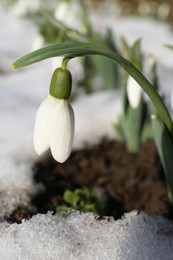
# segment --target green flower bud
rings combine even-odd
[[[70,71],[67,70],[62,68],[57,68],[54,72],[51,80],[50,87],[49,91],[50,95],[58,99],[67,99],[70,97],[72,84],[72,79]]]

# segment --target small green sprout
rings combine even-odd
[[[97,213],[99,212],[101,208],[101,204],[99,203],[94,195],[88,188],[84,187],[85,188],[80,188],[73,190],[75,191],[67,190],[65,191],[63,197],[65,204],[56,206],[56,211],[58,212],[67,212],[69,208],[83,212],[92,212]]]

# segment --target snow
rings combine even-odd
[[[0,66],[0,88],[1,92],[0,113],[1,124],[0,131],[0,218],[0,259],[5,260],[21,259],[28,260],[55,259],[59,260],[74,259],[125,260],[148,259],[153,260],[172,259],[173,251],[173,223],[161,217],[152,217],[135,211],[127,214],[121,220],[115,221],[111,219],[99,220],[92,213],[84,214],[70,212],[68,216],[47,214],[35,216],[31,219],[20,224],[8,224],[4,219],[18,206],[27,205],[32,197],[40,188],[32,180],[32,166],[38,158],[33,148],[32,139],[35,116],[38,106],[47,95],[51,74],[51,68],[50,61],[45,61],[15,72],[11,71],[10,65],[13,61],[29,51],[35,35],[35,30],[31,25],[24,23],[0,10],[0,23],[6,25],[0,29],[0,53],[1,57]],[[72,103],[76,117],[76,128],[74,148],[79,147],[86,142],[97,142],[100,136],[108,135],[113,138],[112,123],[116,120],[121,110],[120,94],[110,91],[97,93],[91,96],[77,98]],[[114,29],[117,34],[125,35],[131,42],[141,35],[143,38],[143,49],[146,55],[154,53],[159,63],[161,90],[166,96],[166,100],[169,106],[169,97],[171,92],[173,56],[172,52],[161,45],[172,43],[173,36],[168,25],[144,20],[117,18]],[[110,25],[110,17],[106,23]]]
[[[70,259],[68,260],[83,259],[88,260],[92,259],[107,260],[131,260],[138,259],[142,260],[149,259],[155,259],[160,260],[164,259],[171,260],[172,256],[173,239],[171,239],[173,234],[170,228],[173,228],[173,223],[165,220],[159,217],[149,217],[143,213],[139,213],[136,211],[126,214],[123,219],[116,221],[112,219],[105,219],[99,220],[96,216],[91,213],[84,214],[72,211],[65,216],[60,214],[52,216],[51,212],[45,215],[37,215],[28,221],[24,221],[20,225],[14,224],[10,225],[6,223],[0,225],[1,234],[0,239],[1,250],[0,251],[0,259],[4,259],[8,260],[15,259],[15,260],[24,259],[40,260],[45,259],[63,260]]]

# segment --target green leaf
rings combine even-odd
[[[127,72],[125,70],[124,72],[121,79],[121,83],[122,95],[122,100],[123,112],[124,116],[127,112],[127,110],[129,106],[129,102],[127,94],[127,80],[129,76]]]
[[[142,101],[137,108],[133,109],[130,105],[127,112],[127,114],[124,119],[124,128],[126,140],[127,149],[132,153],[138,153],[139,151],[141,140],[141,133],[143,121],[144,105],[144,104]]]
[[[163,45],[166,47],[170,49],[171,50],[173,50],[173,45]]]
[[[83,205],[82,209],[81,207],[82,212],[92,212],[97,213],[96,206],[97,205],[93,203],[90,203]]]
[[[129,61],[130,57],[130,47],[129,47],[127,42],[125,38],[122,36],[120,39],[120,40],[122,47],[122,51],[124,55],[124,57],[128,59]]]
[[[141,138],[141,142],[144,143],[149,139],[153,139],[153,134],[152,127],[151,123],[146,121],[143,127],[142,132]]]
[[[100,56],[96,55],[98,56],[93,56],[91,60],[93,64],[96,69],[100,74],[103,80],[104,88],[105,89],[114,89],[118,87],[118,74],[116,70],[115,63],[114,63],[107,58],[102,56]]]
[[[131,53],[133,57],[131,58],[135,59],[139,59],[141,56],[141,39],[140,38],[136,40],[133,45],[131,49]]]
[[[165,172],[168,186],[168,193],[169,199],[172,205],[173,205],[173,161],[172,159],[173,153],[173,143],[172,139],[169,134],[169,133],[158,117],[154,116],[152,116],[152,122],[153,134],[156,146],[161,160],[164,171]]]
[[[80,196],[76,193],[69,190],[66,190],[63,197],[64,197],[64,201],[68,203],[69,203],[69,204],[71,207],[76,208],[78,203],[80,199]]]
[[[150,57],[148,59],[148,64],[150,71],[150,75],[151,81],[153,85],[157,90],[158,88],[158,82],[157,67],[157,63],[154,57],[155,56],[150,55]]]
[[[119,142],[124,143],[125,143],[125,139],[123,126],[124,116],[122,118],[122,116],[120,117],[119,118],[118,122],[117,122],[113,125],[115,132],[115,137]]]
[[[169,131],[173,134],[173,124],[169,113],[161,98],[155,89],[147,79],[143,76],[141,72],[137,69],[127,60],[118,54],[109,50],[101,45],[91,43],[73,42],[68,42],[60,44],[54,44],[43,48],[26,55],[18,60],[12,65],[14,69],[20,68],[40,61],[51,57],[64,56],[68,59],[73,58],[79,56],[92,55],[90,54],[101,55],[107,57],[117,63],[129,73],[139,84],[148,95],[156,108],[159,115]]]
[[[60,205],[56,207],[56,212],[60,213],[61,212],[65,212],[66,213],[67,212],[69,208],[66,206],[64,205]]]
[[[91,195],[91,193],[87,187],[83,187],[83,188],[76,189],[75,192],[75,193],[79,195],[79,197],[89,198]]]

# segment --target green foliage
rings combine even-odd
[[[149,97],[154,107],[155,113],[160,120],[153,124],[153,130],[154,137],[161,159],[162,163],[164,167],[167,178],[168,185],[169,191],[169,197],[170,201],[173,207],[173,192],[172,171],[173,167],[172,166],[171,157],[173,153],[172,134],[173,136],[173,123],[170,115],[167,108],[164,103],[157,90],[142,74],[131,62],[121,56],[117,53],[112,51],[104,46],[99,44],[75,42],[69,42],[65,43],[59,44],[54,44],[31,53],[21,58],[14,63],[13,66],[14,69],[20,68],[40,61],[51,57],[62,56],[62,55],[68,60],[75,57],[79,57],[87,55],[100,55],[109,58],[116,63],[126,70],[127,73],[137,81],[137,82],[143,89]],[[125,108],[127,111],[128,105],[128,101]],[[121,130],[121,125],[119,128],[119,133]],[[145,124],[145,128],[148,129],[148,128]]]
[[[90,192],[88,188],[84,187],[84,188],[75,189],[74,191],[68,190],[65,191],[63,197],[65,204],[56,206],[56,211],[59,212],[65,212],[70,208],[83,212],[90,212],[99,213],[103,206],[101,203],[97,201],[94,195]]]
[[[90,59],[90,61],[89,66],[90,64],[90,71],[93,70],[93,73],[95,77],[99,77],[100,76],[102,81],[100,85],[101,85],[100,89],[107,89],[105,90],[115,89],[119,88],[120,75],[118,66],[112,61],[110,61],[107,57],[99,56],[92,56],[88,58]],[[108,29],[107,34],[104,39],[101,39],[99,35],[97,36],[98,40],[97,41],[104,45],[112,51],[118,53],[118,49],[116,46],[116,44],[111,30],[109,30]],[[86,78],[90,77],[90,75],[86,73]],[[88,69],[86,66],[85,70],[87,71]]]
[[[16,4],[19,0],[0,0],[0,5],[1,5],[5,7],[10,7]]]
[[[141,142],[144,143],[149,139],[153,139],[153,137],[152,124],[147,122],[145,122],[143,126],[143,128],[141,136]]]
[[[63,37],[64,34],[63,34],[58,26],[55,26],[55,24],[53,24],[52,19],[55,19],[53,18],[49,19],[49,16],[52,17],[53,13],[51,10],[47,10],[41,9],[35,12],[29,12],[23,17],[26,19],[32,20],[36,24],[38,28],[38,32],[43,38],[46,44],[50,43],[49,44],[53,43],[58,42],[58,39]]]
[[[38,33],[42,35],[46,44],[56,43],[58,42],[60,43],[65,41],[74,40],[86,40],[86,37],[79,32],[66,26],[66,25],[54,18],[54,9],[41,7],[40,9],[32,12],[31,11],[26,13],[23,17],[24,18],[30,20],[35,23],[38,29]]]
[[[93,30],[90,21],[89,16],[90,10],[85,2],[86,1],[77,0],[76,4],[80,5],[81,14],[80,16],[76,16],[76,20],[79,20],[85,29],[86,32],[84,33],[74,29],[67,27],[64,22],[57,20],[54,16],[54,11],[58,5],[53,5],[51,0],[51,5],[46,5],[42,4],[38,10],[27,12],[23,17],[31,21],[36,25],[38,29],[38,33],[43,37],[45,44],[61,43],[67,41],[78,41],[94,43],[98,43],[113,51],[117,51],[116,44],[112,33],[109,29],[105,37],[103,37],[94,31]],[[106,89],[106,90],[118,88],[119,84],[119,68],[114,62],[110,62],[106,57],[100,56],[91,56],[85,58],[82,64],[84,68],[84,76],[82,80],[78,84],[81,89],[86,93],[90,93],[96,90]],[[70,6],[72,1],[68,1]],[[99,77],[101,79],[97,85]]]
[[[114,127],[117,139],[121,142],[124,143],[128,151],[132,153],[139,153],[140,145],[142,141],[142,137],[145,136],[145,140],[151,137],[146,129],[148,129],[147,125],[149,125],[148,118],[148,114],[147,105],[145,101],[144,101],[142,97],[140,103],[137,108],[133,108],[130,104],[127,93],[127,89],[128,75],[126,71],[122,71],[122,83],[121,81],[122,88],[122,97],[123,110],[122,114],[119,119],[118,123],[115,124]],[[133,44],[131,48],[128,45],[124,37],[121,38],[122,51],[124,55],[138,70],[142,71],[142,60],[140,48],[141,40],[139,39]]]
[[[167,108],[164,103],[162,99],[155,88],[143,75],[132,63],[117,53],[110,50],[104,46],[99,44],[88,43],[80,42],[65,42],[67,43],[55,44],[51,45],[30,53],[24,56],[16,61],[12,64],[13,69],[17,69],[26,66],[30,65],[48,58],[60,56],[64,56],[64,58],[70,60],[71,58],[84,56],[87,55],[99,55],[104,56],[109,58],[126,70],[128,74],[132,76],[143,89],[149,97],[161,119],[167,128],[169,132],[173,134],[173,123],[170,115]]]
[[[141,101],[138,107],[138,108],[135,109],[130,106],[129,105],[128,110],[124,119],[124,127],[126,142],[127,150],[133,153],[138,153],[140,148],[142,132],[143,132],[143,126],[145,122],[146,118],[146,106],[144,102],[145,101]]]
[[[172,161],[173,149],[173,141],[172,137],[169,132],[161,121],[159,117],[155,115],[153,115],[152,118],[152,124],[154,136],[155,143],[160,157],[165,174],[167,180],[168,190],[168,194],[169,200],[173,206],[173,165]]]

